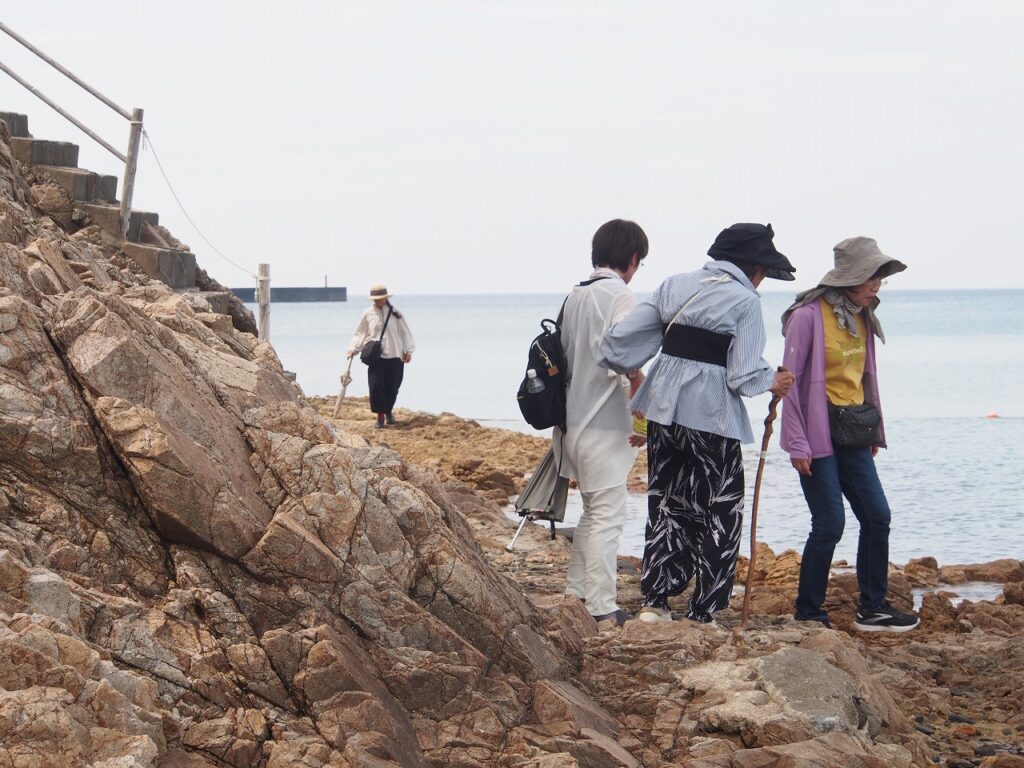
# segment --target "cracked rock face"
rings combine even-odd
[[[103,262],[102,243],[69,238],[66,223],[37,216],[6,142],[0,145],[4,242],[0,247],[0,666],[0,766],[73,765],[426,765],[449,762],[489,764],[501,750],[509,732],[526,718],[535,683],[572,667],[545,632],[543,616],[508,579],[494,573],[461,513],[433,474],[407,466],[398,455],[347,435],[305,406],[271,349],[197,303]]]

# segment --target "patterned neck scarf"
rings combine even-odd
[[[839,290],[831,288],[823,292],[823,297],[831,306],[839,328],[844,329],[853,337],[859,337],[859,327],[855,316],[861,312],[862,307],[849,300],[845,293]]]
[[[788,307],[782,315],[783,327],[782,331],[785,336],[789,319],[793,312],[798,308],[816,301],[828,292],[835,292],[845,299],[845,294],[834,288],[820,285],[814,288],[806,290],[798,294],[793,304]],[[869,306],[863,309],[863,314],[869,330],[869,334],[873,332],[884,344],[885,338],[880,322],[874,310],[879,303],[877,296]],[[851,311],[840,320],[837,312],[837,322],[846,323],[856,329],[855,316],[862,309],[858,307],[851,307]]]

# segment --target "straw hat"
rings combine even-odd
[[[832,287],[851,287],[863,284],[876,274],[883,278],[907,269],[905,264],[881,252],[875,239],[859,236],[846,239],[834,246],[834,268],[823,277],[818,285]]]
[[[385,299],[390,297],[391,295],[383,284],[374,284],[370,289],[368,298],[372,301],[379,299]]]

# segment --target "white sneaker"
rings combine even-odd
[[[653,606],[643,606],[639,611],[637,617],[640,621],[647,622],[671,622],[672,618],[671,611],[666,608],[661,608]]]

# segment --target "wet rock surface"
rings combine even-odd
[[[837,577],[828,596],[836,630],[788,618],[799,559],[761,549],[749,626],[741,630],[738,598],[713,627],[688,622],[596,624],[580,601],[560,595],[570,543],[529,526],[513,553],[504,549],[515,526],[501,511],[546,448],[541,440],[485,429],[455,417],[398,412],[400,426],[377,434],[357,401],[335,423],[288,380],[272,348],[195,298],[144,279],[88,227],[77,230],[52,192],[25,181],[0,123],[0,766],[201,767],[572,766],[706,767],[1016,765],[1021,761],[1024,612],[1020,561],[956,567],[923,562],[893,570],[894,598],[909,607],[913,588],[981,579],[1006,585],[996,601],[954,603],[941,590],[924,596],[922,629],[901,636],[852,636],[855,580]],[[627,611],[639,607],[638,561],[620,560],[620,592]]]

